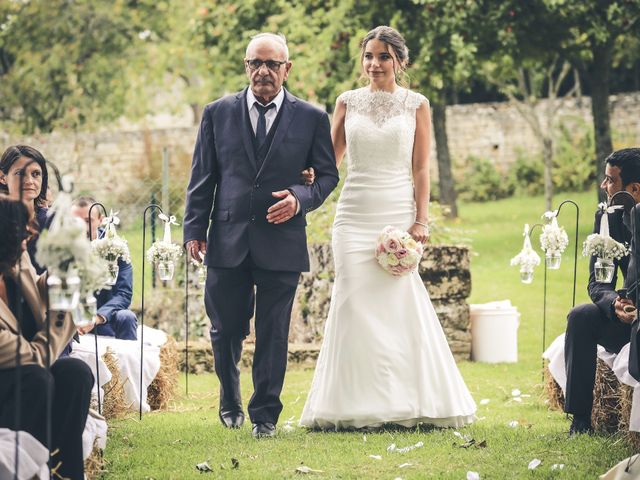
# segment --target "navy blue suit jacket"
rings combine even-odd
[[[329,120],[326,113],[286,91],[280,119],[270,148],[262,165],[258,170],[253,144],[253,133],[249,122],[245,91],[221,98],[205,107],[195,147],[187,194],[184,221],[184,242],[207,239],[206,265],[213,267],[231,268],[240,264],[249,254],[257,267],[269,270],[302,272],[309,270],[305,214],[319,207],[338,183],[338,173],[331,141]],[[272,192],[288,189],[298,198],[301,212],[283,224],[274,225],[266,222],[267,209],[280,200],[272,196]],[[315,168],[316,178],[314,184],[309,187],[301,184],[301,171],[309,167]]]
[[[110,321],[115,312],[122,310],[129,309],[132,300],[133,280],[133,272],[132,265],[120,259],[118,261],[119,273],[115,284],[109,289],[104,289],[99,292],[97,296],[97,313],[102,316],[108,321]]]

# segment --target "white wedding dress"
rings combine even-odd
[[[412,177],[412,157],[416,120],[416,110],[427,98],[403,88],[397,88],[394,93],[371,92],[367,87],[343,93],[339,98],[346,104],[347,177],[340,197],[334,222],[332,243],[336,275],[324,337],[311,388],[300,421],[301,426],[326,429],[374,427],[389,423],[410,427],[422,422],[441,427],[459,427],[474,421],[476,406],[459,372],[427,292],[417,272],[401,277],[395,277],[383,270],[374,259],[376,240],[384,227],[390,225],[406,230],[414,223],[415,205]]]

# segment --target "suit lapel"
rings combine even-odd
[[[236,96],[236,106],[235,110],[237,123],[241,132],[243,144],[248,157],[252,164],[255,168],[256,161],[252,137],[252,132],[249,131],[248,125],[250,125],[250,121],[246,101],[246,94],[248,87]]]
[[[295,115],[296,103],[296,99],[289,92],[285,90],[285,97],[281,108],[283,109],[281,117],[268,152],[256,177],[259,177],[262,172],[271,158],[273,154],[279,146],[289,128],[289,126]]]

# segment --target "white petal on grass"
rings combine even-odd
[[[530,463],[529,461],[528,468],[529,470],[533,470],[535,469],[542,463],[540,459],[534,458]]]
[[[283,431],[288,433],[294,430],[294,427],[290,424],[286,423],[288,424],[283,425],[282,430]]]
[[[456,431],[453,432],[453,433],[456,437],[463,438],[462,434],[460,432]]]
[[[369,455],[369,458],[376,460],[382,460],[382,456],[378,455]]]
[[[521,395],[521,391],[518,389],[513,389],[511,393],[512,397],[519,397]]]
[[[515,397],[511,400],[518,402],[522,402],[522,398],[520,397]]]
[[[366,434],[363,434],[363,442],[366,443],[367,441],[367,439]]]
[[[563,469],[565,465],[563,464],[554,464],[551,466],[551,470],[561,470]]]
[[[488,399],[484,398],[486,399],[481,399],[479,403],[481,404],[479,405],[488,405],[486,404],[490,403],[490,399]]]
[[[404,463],[399,465],[398,464],[398,468],[403,469],[401,468],[405,468],[413,465],[410,463]]]
[[[209,466],[208,462],[205,461],[196,465],[196,469],[201,472],[213,472],[213,469]]]
[[[523,395],[519,395],[523,398],[529,398],[532,396],[529,394],[521,394]]]
[[[518,427],[519,423],[517,420],[513,420],[508,423],[508,425],[509,427],[514,428]]]
[[[480,480],[480,476],[478,472],[472,471],[468,471],[466,475],[466,480]]]
[[[394,443],[390,444],[387,448],[387,452],[392,452],[396,449],[396,445],[397,444]]]
[[[319,473],[323,473],[323,471],[321,470],[316,470],[304,465],[301,466],[296,468],[296,473],[301,474]]]

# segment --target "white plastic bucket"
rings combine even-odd
[[[492,363],[517,363],[517,334],[520,314],[514,306],[508,301],[492,302],[485,304],[470,304],[470,322],[472,339],[471,358],[474,361]]]

